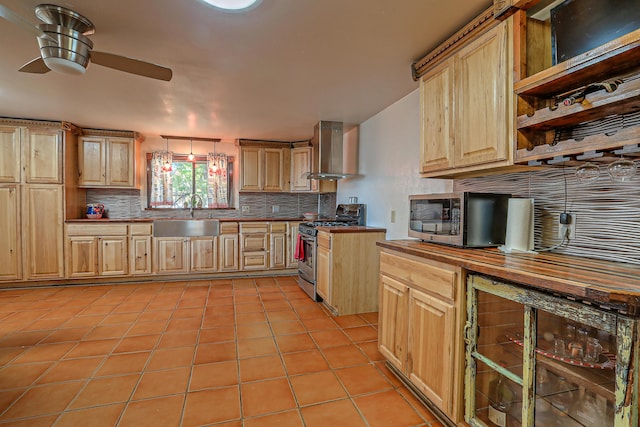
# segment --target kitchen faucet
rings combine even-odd
[[[189,209],[189,213],[191,218],[194,218],[194,213],[193,209],[196,204],[196,200],[199,200],[198,205],[201,207],[203,204],[203,200],[202,198],[199,194],[195,193],[189,196],[189,198],[190,203],[189,204],[190,208]]]

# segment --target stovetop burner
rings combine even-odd
[[[314,221],[312,222],[305,222],[304,225],[311,227],[316,227],[320,226],[327,227],[333,227],[348,226],[353,224],[349,222],[339,221]]]

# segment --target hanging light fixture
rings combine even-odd
[[[166,138],[166,150],[163,154],[162,171],[165,172],[171,172],[172,170],[172,159],[173,153],[169,151],[168,142],[168,138]]]
[[[190,143],[190,154],[188,155],[188,159],[190,162],[194,162],[195,160],[195,155],[193,153],[193,148],[192,150],[193,145],[193,141],[191,138]]]
[[[215,151],[217,141],[214,140],[213,143],[214,146],[212,155],[210,152],[213,162],[213,163],[209,169],[209,175],[212,176],[215,174],[219,173],[218,160],[217,162],[216,149]]]

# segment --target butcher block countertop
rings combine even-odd
[[[222,222],[269,222],[284,221],[288,222],[305,221],[301,218],[244,218],[194,218],[185,217],[181,218],[110,218],[90,219],[86,218],[76,219],[67,219],[65,223],[113,223],[124,222],[128,223],[135,222],[144,222],[151,223],[156,220],[206,220],[213,219]]]
[[[494,248],[470,249],[422,242],[415,240],[378,241],[378,247],[389,249],[403,253],[459,266],[469,271],[484,274],[502,280],[522,285],[615,309],[636,316],[640,316],[640,267],[627,264],[544,252],[536,254],[506,254]]]

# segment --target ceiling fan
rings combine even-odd
[[[170,81],[172,77],[172,70],[166,67],[118,55],[93,50],[93,43],[87,36],[95,34],[95,27],[89,19],[72,10],[60,6],[49,4],[42,4],[35,7],[35,16],[44,23],[36,26],[7,7],[0,4],[0,16],[20,26],[24,29],[36,35],[40,50],[41,56],[23,65],[18,71],[24,72],[42,74],[53,71],[69,74],[84,74],[90,62],[117,70],[160,80]]]

